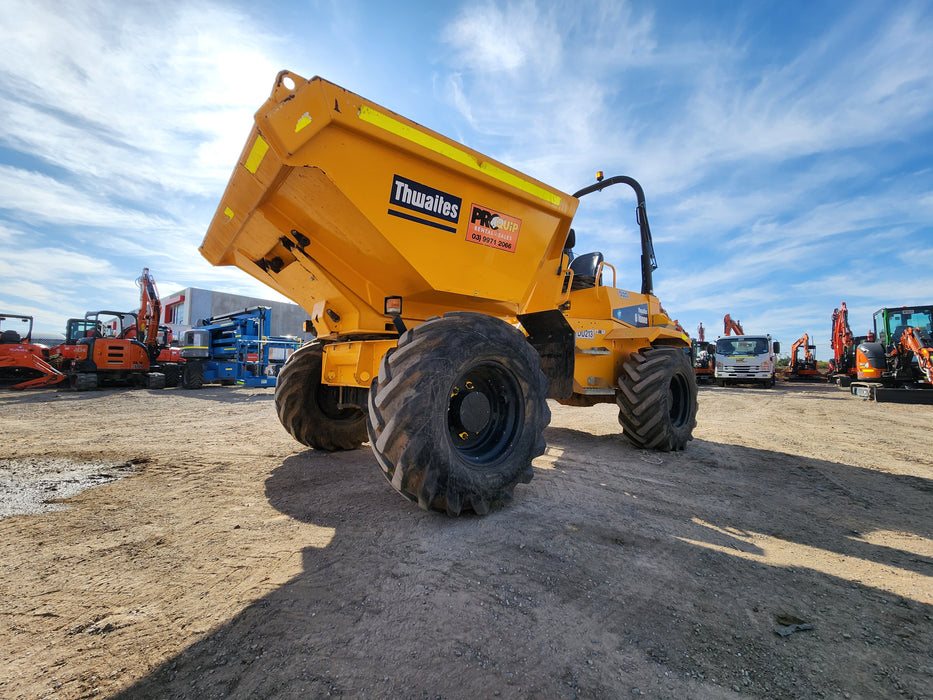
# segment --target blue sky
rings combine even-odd
[[[902,2],[493,2],[205,2],[201,0],[149,2],[0,0],[0,310],[35,315],[38,330],[61,331],[67,318],[95,309],[129,309],[138,306],[137,276],[149,266],[163,296],[190,285],[277,299],[276,294],[236,268],[211,268],[197,250],[251,126],[252,114],[267,97],[279,69],[323,77],[569,193],[593,181],[595,171],[631,175],[644,186],[658,261],[654,287],[666,308],[693,335],[702,321],[710,339],[722,332],[722,316],[729,312],[749,333],[770,332],[788,348],[804,331],[816,339],[818,359],[828,359],[831,311],[846,300],[854,333],[865,333],[876,308],[933,301],[933,4]],[[575,223],[578,253],[600,249],[620,272],[619,287],[639,289],[638,239],[631,192],[620,186],[583,199]]]

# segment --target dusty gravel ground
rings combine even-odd
[[[330,455],[305,449],[286,434],[275,417],[271,390],[216,387],[200,390],[5,393],[0,396],[0,485],[4,507],[0,530],[0,698],[305,698],[331,696],[394,698],[616,698],[642,695],[663,698],[830,698],[933,697],[933,466],[932,407],[868,403],[826,384],[781,383],[774,389],[702,387],[695,439],[682,454],[654,454],[633,449],[620,436],[614,407],[570,408],[553,405],[547,453],[535,462],[535,480],[517,488],[514,502],[485,516],[452,518],[419,510],[390,489],[368,449]]]

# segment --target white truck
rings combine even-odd
[[[780,343],[772,340],[771,335],[727,335],[716,340],[715,365],[715,380],[721,388],[728,383],[751,382],[763,384],[767,388],[774,387],[777,355],[780,351]]]

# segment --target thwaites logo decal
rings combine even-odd
[[[512,253],[516,251],[521,225],[521,220],[489,208],[474,203],[471,207],[470,219],[468,223],[466,240],[475,243]]]
[[[392,208],[388,208],[388,214],[424,225],[455,233],[462,206],[462,199],[453,195],[396,174],[393,179],[389,202],[391,206],[402,208],[409,211],[402,211]],[[433,217],[428,220],[422,216]]]
[[[648,318],[648,306],[631,306],[629,307],[619,308],[613,309],[613,318],[636,327],[646,327],[649,325]]]

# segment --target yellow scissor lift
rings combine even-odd
[[[515,484],[532,478],[532,460],[545,450],[543,431],[550,419],[547,397],[573,406],[617,401],[624,436],[638,448],[682,450],[695,427],[696,387],[687,338],[677,331],[652,292],[651,273],[655,266],[643,195],[638,182],[623,176],[597,182],[571,197],[322,79],[307,80],[284,70],[261,109],[200,250],[213,265],[236,265],[305,308],[318,339],[295,353],[279,373],[275,399],[280,421],[300,443],[323,450],[355,449],[368,439],[387,478],[398,491],[421,505],[456,515],[465,509],[484,514],[492,503],[510,500]],[[615,271],[597,252],[571,259],[574,233],[570,225],[581,196],[621,182],[635,188],[642,243],[642,292],[616,289]],[[602,286],[603,272],[613,277],[613,286]]]

